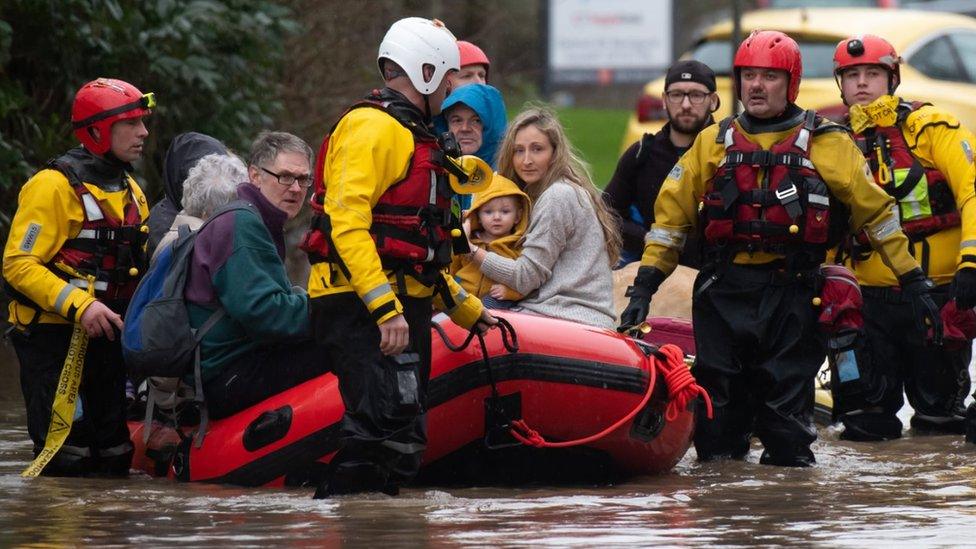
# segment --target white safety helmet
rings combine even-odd
[[[406,73],[414,87],[423,95],[429,95],[437,89],[449,71],[460,69],[460,57],[456,38],[444,25],[441,21],[415,17],[409,17],[397,21],[389,28],[379,47],[377,61],[382,75],[382,59],[389,59],[401,67]],[[424,81],[423,70],[424,65],[432,65],[435,70],[430,81]]]

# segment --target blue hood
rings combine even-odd
[[[496,167],[496,154],[504,135],[507,123],[506,108],[500,92],[492,86],[483,84],[470,84],[454,90],[444,101],[442,107],[442,113],[446,113],[451,107],[457,104],[462,104],[469,107],[477,113],[483,124],[482,146],[474,155],[489,163],[492,168]],[[435,117],[435,127],[439,133],[447,131],[446,117],[442,114]]]

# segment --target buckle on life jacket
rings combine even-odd
[[[784,178],[781,183],[778,189],[774,191],[776,197],[784,208],[791,219],[795,220],[803,211],[799,203],[799,193],[795,184],[789,178]]]
[[[791,182],[789,182],[789,186],[784,189],[785,185],[781,185],[780,188],[775,190],[774,193],[777,199],[785,206],[787,202],[793,202],[798,200],[798,191],[795,185]]]

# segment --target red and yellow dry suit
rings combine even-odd
[[[937,286],[932,297],[940,308],[950,297],[950,284],[958,268],[976,267],[976,199],[973,192],[976,169],[973,159],[976,137],[950,114],[932,105],[899,101],[894,125],[875,125],[854,136],[871,167],[875,182],[898,201],[895,210],[912,245],[912,252],[927,275]],[[899,291],[897,278],[876,253],[865,252],[854,240],[840,255],[856,275],[863,289],[867,342],[857,354],[863,390],[854,396],[835,393],[835,408],[846,428],[844,437],[876,440],[901,437],[902,424],[896,415],[903,405],[903,388],[914,410],[913,427],[956,433],[962,429],[963,401],[969,390],[968,366],[972,352],[967,346],[957,351],[931,346],[914,334],[912,304]],[[884,96],[878,100],[895,100]]]
[[[899,274],[918,269],[891,209],[893,200],[872,183],[864,159],[846,132],[791,105],[785,114],[771,121],[744,116],[705,128],[665,180],[655,206],[655,221],[648,236],[641,267],[653,267],[668,275],[674,268],[688,232],[699,230],[705,239],[702,270],[696,282],[693,309],[698,354],[694,371],[699,383],[710,393],[715,409],[714,421],[698,413],[695,442],[700,459],[745,456],[751,434],[758,435],[765,448],[761,462],[780,465],[806,465],[815,461],[809,446],[817,438],[813,422],[813,380],[826,354],[817,326],[815,274],[826,249],[830,209],[841,203],[849,208],[852,227],[865,230],[887,264]]]
[[[96,156],[79,147],[56,159],[62,169],[73,174],[74,186],[62,170],[41,169],[22,188],[4,252],[3,275],[10,296],[9,319],[15,328],[10,335],[21,365],[21,383],[27,411],[29,433],[33,441],[35,454],[44,447],[56,385],[69,348],[72,326],[97,298],[121,315],[141,275],[145,236],[141,226],[149,213],[145,196],[127,171],[130,167]],[[65,443],[43,472],[50,475],[127,474],[132,450],[126,425],[125,372],[118,335],[113,342],[104,337],[91,339],[88,344],[74,423]],[[94,299],[87,291],[88,275],[96,275]]]
[[[397,92],[387,89],[372,95],[369,102],[345,112],[322,147],[328,150],[319,158],[324,189],[315,194],[324,215],[316,218],[303,246],[312,249],[312,267],[308,285],[314,337],[328,349],[331,367],[337,376],[346,409],[341,428],[342,446],[332,461],[326,492],[390,491],[417,473],[426,443],[425,411],[430,370],[432,306],[446,311],[457,324],[471,328],[483,312],[479,299],[463,290],[446,271],[452,256],[450,227],[456,219],[446,175],[437,158],[441,150],[420,110]],[[408,323],[410,342],[405,352],[392,357],[380,353],[380,326],[400,313]]]

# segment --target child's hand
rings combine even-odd
[[[496,283],[491,286],[489,293],[490,296],[496,299],[502,300],[505,299],[505,296],[508,289],[504,284]]]

